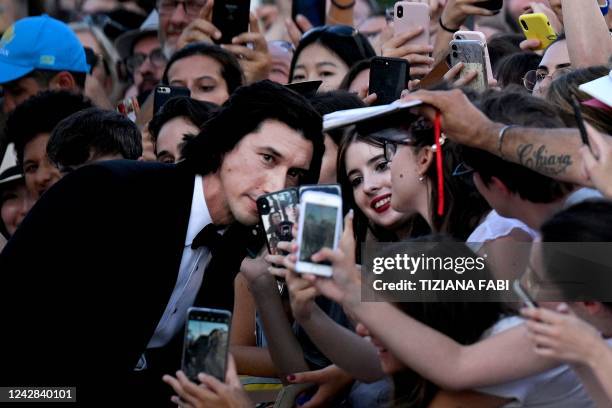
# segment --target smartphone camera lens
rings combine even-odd
[[[453,52],[453,58],[458,58],[458,53],[457,52]]]
[[[456,38],[459,40],[463,40],[463,37],[461,35],[457,35]],[[453,45],[454,49],[456,49],[456,47],[457,46]]]
[[[452,47],[453,50],[457,50],[457,45],[455,44],[453,44]]]
[[[528,26],[526,22],[523,20],[521,20],[521,23],[524,29],[527,30],[528,30]]]
[[[397,16],[398,18],[402,18],[403,16],[403,5],[402,7],[401,5],[397,7]]]
[[[268,200],[263,200],[259,202],[259,209],[261,214],[268,214],[270,211],[269,205],[267,201]]]

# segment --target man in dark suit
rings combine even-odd
[[[0,256],[0,319],[4,328],[0,350],[0,385],[77,386],[77,400],[87,403],[142,403],[143,394],[165,386],[159,376],[155,384],[139,379],[134,370],[151,370],[145,349],[159,351],[176,344],[181,337],[187,308],[194,304],[211,307],[231,306],[221,295],[232,291],[232,274],[236,273],[241,257],[225,270],[219,265],[212,270],[208,264],[214,242],[205,239],[210,233],[210,226],[252,226],[258,222],[256,197],[304,182],[316,182],[324,149],[320,117],[303,97],[268,80],[238,89],[216,116],[203,126],[201,134],[186,145],[183,162],[173,165],[119,161],[88,165],[68,175],[43,195]]]

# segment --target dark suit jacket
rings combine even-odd
[[[172,373],[180,367],[181,332],[170,343],[166,356],[151,364],[153,376],[136,376],[133,369],[151,337],[163,313],[175,284],[183,250],[193,193],[194,175],[181,166],[124,161],[115,161],[86,166],[67,176],[42,196],[0,256],[0,318],[5,332],[0,348],[0,385],[54,385],[77,386],[77,399],[88,404],[108,403],[114,405],[134,402],[140,407],[156,391],[171,392],[158,373]],[[200,306],[233,309],[233,281],[244,252],[230,249],[229,240],[222,255],[215,255],[206,271],[196,304]],[[237,237],[247,229],[236,227]],[[164,400],[152,406],[164,405],[169,399]]]

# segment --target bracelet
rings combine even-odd
[[[507,125],[503,127],[502,127],[498,134],[498,144],[497,148],[499,155],[499,157],[505,160],[502,150],[504,138],[508,130],[514,127],[516,127],[516,125]]]
[[[439,20],[439,24],[441,28],[445,31],[453,34],[459,31],[459,29],[452,29],[445,26],[442,21],[442,16],[440,16]],[[333,3],[333,0],[332,1]]]
[[[334,0],[331,0],[332,5],[337,8],[343,10],[345,10],[353,8],[355,6],[356,0],[350,1],[352,2],[346,5],[342,5],[336,2],[338,1]]]

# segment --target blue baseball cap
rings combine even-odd
[[[5,31],[0,41],[0,85],[20,78],[37,69],[46,70],[79,72],[88,73],[89,69],[84,49],[78,38],[68,26],[62,22],[45,15],[24,18],[19,20]]]

